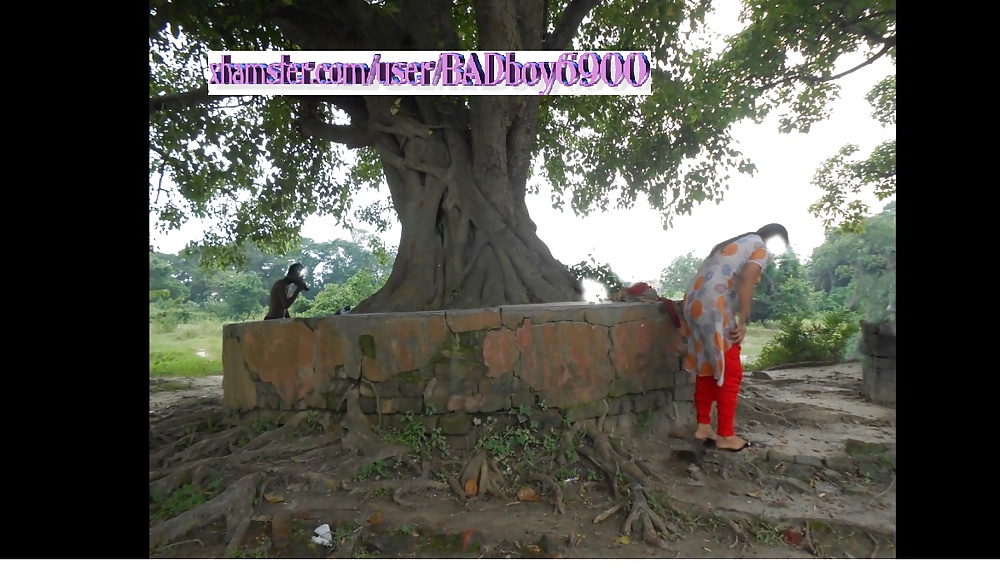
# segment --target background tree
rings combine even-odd
[[[730,125],[747,118],[760,119],[783,102],[791,102],[786,128],[804,128],[820,118],[835,89],[833,71],[841,55],[870,49],[872,60],[895,53],[895,2],[875,0],[818,3],[783,0],[756,1],[745,10],[746,28],[719,58],[692,39],[711,4],[698,0],[382,0],[251,0],[239,3],[201,0],[152,0],[150,10],[150,203],[165,227],[174,228],[190,217],[215,217],[219,224],[197,244],[205,263],[222,265],[245,258],[243,243],[250,240],[268,253],[287,250],[307,215],[332,214],[343,221],[357,192],[386,182],[402,232],[397,256],[384,287],[356,307],[358,312],[470,307],[580,299],[580,282],[541,242],[525,205],[531,174],[547,181],[554,190],[553,204],[582,214],[614,204],[628,209],[641,192],[668,219],[705,200],[720,200],[733,170],[752,173],[755,166],[733,146]],[[649,49],[653,54],[652,96],[470,96],[329,96],[208,98],[203,60],[208,48],[219,50],[593,50],[598,52]],[[383,222],[387,204],[365,209],[361,218]]]
[[[243,272],[238,272],[225,278],[220,285],[222,300],[228,308],[227,317],[236,320],[245,320],[264,309],[261,302],[263,283],[257,275]],[[265,291],[265,299],[269,293],[269,286]]]
[[[813,183],[824,191],[825,195],[810,207],[810,212],[823,220],[824,226],[828,229],[835,226],[842,230],[856,232],[862,229],[870,209],[861,199],[848,200],[848,196],[860,194],[863,189],[871,189],[879,200],[886,200],[896,195],[896,156],[895,139],[879,144],[866,159],[856,160],[850,159],[860,150],[857,145],[848,144],[841,148],[838,154],[826,160],[814,176]],[[875,107],[872,116],[884,126],[895,124],[895,75],[891,75],[880,82],[869,92],[866,98]]]
[[[811,315],[815,309],[814,296],[814,289],[808,279],[806,268],[793,252],[777,255],[766,270],[762,282],[758,288],[753,302],[751,320],[756,321],[774,320],[784,317]]]
[[[876,320],[886,316],[886,307],[895,303],[895,290],[896,224],[895,201],[891,201],[878,215],[866,219],[857,227],[861,229],[852,233],[829,229],[825,242],[814,250],[809,267],[809,277],[815,288],[825,293],[827,302],[849,309],[859,309],[867,319]]]
[[[666,268],[661,272],[658,291],[661,296],[670,299],[683,299],[686,289],[693,281],[704,259],[696,256],[694,252],[690,252],[684,255],[674,258]]]

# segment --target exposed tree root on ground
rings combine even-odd
[[[166,498],[186,484],[203,493],[209,480],[229,484],[216,496],[174,517],[150,526],[150,545],[154,547],[172,542],[192,531],[223,518],[226,522],[228,552],[238,547],[248,529],[254,506],[266,485],[277,478],[301,482],[310,487],[332,489],[340,482],[353,479],[363,467],[380,460],[397,459],[410,466],[417,475],[422,471],[409,457],[405,447],[382,442],[360,410],[358,388],[354,387],[345,394],[347,413],[339,423],[328,417],[305,411],[297,412],[279,427],[255,436],[246,422],[226,428],[220,410],[206,408],[204,403],[198,403],[198,411],[186,412],[158,423],[153,419],[150,430],[150,445],[152,450],[150,454],[150,500]],[[447,484],[426,479],[402,482],[395,490],[394,498],[402,505],[412,505],[402,498],[405,493],[420,488],[449,489]]]
[[[207,502],[166,521],[151,527],[149,535],[150,546],[158,546],[175,540],[193,530],[211,523],[221,518],[226,518],[227,542],[231,544],[243,538],[236,536],[244,534],[249,523],[261,478],[261,474],[255,473],[242,478],[218,496]]]
[[[482,499],[489,495],[505,500],[510,499],[504,490],[505,484],[502,473],[494,460],[488,459],[485,452],[479,451],[470,458],[462,471],[460,479],[465,495],[475,495],[478,499]]]
[[[554,504],[556,513],[565,514],[565,507],[562,494],[562,490],[552,477],[545,474],[537,473],[531,473],[525,476],[525,480],[531,482],[537,482],[542,484],[543,488],[542,492],[551,491],[554,495]]]
[[[577,453],[591,462],[606,475],[615,505],[595,518],[596,523],[624,509],[630,504],[631,508],[622,528],[622,533],[628,535],[635,531],[649,544],[664,549],[668,547],[660,533],[677,533],[676,528],[657,514],[649,504],[646,492],[655,488],[663,479],[640,460],[633,459],[623,446],[610,439],[595,420],[587,420],[574,424],[563,443],[573,442],[579,433],[583,433],[592,444],[579,444],[576,448]]]
[[[219,520],[226,520],[226,555],[241,549],[255,509],[268,486],[283,485],[326,492],[341,488],[364,501],[378,491],[391,491],[392,500],[403,507],[419,508],[419,502],[407,497],[423,490],[450,492],[463,503],[491,498],[508,501],[517,484],[536,482],[540,493],[551,499],[555,513],[567,512],[560,483],[547,472],[531,468],[510,482],[494,457],[482,450],[476,450],[463,462],[416,462],[407,446],[383,442],[361,410],[358,385],[345,392],[346,412],[342,416],[316,411],[297,411],[276,426],[259,434],[261,423],[227,420],[218,409],[202,404],[164,421],[150,420],[150,485],[151,507],[186,486],[204,494],[204,502],[165,521],[151,521],[150,544],[155,547],[185,539],[185,535]],[[621,533],[638,535],[651,545],[666,549],[665,537],[678,533],[665,514],[678,511],[664,504],[663,478],[601,429],[600,421],[590,420],[575,423],[562,439],[563,449],[575,451],[581,462],[588,463],[604,474],[614,505],[594,521],[601,521],[620,511],[626,513]],[[389,461],[395,461],[394,468],[412,472],[412,479],[397,471],[395,478],[363,482],[357,480],[364,470],[382,462],[382,471]],[[352,547],[347,540],[334,557],[350,557]],[[567,465],[566,454],[559,455],[559,464]]]

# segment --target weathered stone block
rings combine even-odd
[[[863,359],[863,375],[862,390],[866,399],[876,404],[887,405],[895,405],[896,393],[896,375],[895,358],[878,357],[866,355]]]
[[[273,395],[277,396],[277,392],[273,384],[266,382],[261,381],[253,383],[254,388],[255,387],[258,399],[261,399],[267,396]]]
[[[446,414],[441,416],[438,422],[438,428],[440,428],[443,435],[448,436],[453,436],[464,435],[470,432],[472,428],[472,418],[469,414],[462,412],[457,412]]]
[[[421,372],[418,370],[400,373],[397,377],[399,388],[399,395],[407,397],[422,397],[428,383],[423,378]]]
[[[672,385],[673,380],[667,376],[670,371],[669,360],[663,344],[666,331],[670,326],[661,319],[653,320],[647,319],[613,326],[610,331],[612,342],[611,360],[615,371],[614,391],[610,396],[619,396],[632,393],[640,393],[659,388],[666,388]]]
[[[520,327],[529,319],[537,325],[548,323],[571,321],[585,323],[585,310],[595,304],[588,302],[559,302],[557,303],[514,305],[500,306],[503,327],[514,330]]]
[[[511,375],[507,374],[496,378],[490,378],[486,377],[478,380],[478,392],[483,393],[488,393],[492,392],[508,394],[509,395],[519,391],[527,390],[527,387],[522,380]]]
[[[454,310],[446,311],[446,321],[449,328],[453,333],[460,333],[470,331],[483,331],[500,328],[502,323],[501,316],[501,312],[499,308],[492,308],[488,309]]]
[[[468,396],[458,395],[454,395],[448,400],[447,409],[450,412],[494,412],[502,410],[509,410],[511,406],[510,396],[496,393],[487,393]]]
[[[536,325],[529,319],[516,333],[517,346],[521,354],[520,366],[516,368],[518,376],[530,387],[540,394],[549,406],[559,407],[570,404],[590,402],[606,397],[614,372],[608,354],[611,347],[611,341],[606,328],[582,323],[564,322]]]
[[[784,476],[788,478],[794,478],[806,483],[810,482],[815,476],[816,472],[815,468],[799,464],[792,463],[790,464],[786,464],[784,470]]]
[[[824,462],[823,458],[814,456],[804,455],[796,455],[794,458],[794,462],[797,464],[821,469],[824,468]]]
[[[423,399],[420,397],[395,397],[397,398],[383,399],[378,400],[382,414],[390,414],[412,412],[410,413],[418,414],[423,412]]]
[[[643,413],[651,411],[653,402],[650,393],[631,395],[630,397],[632,404],[632,411],[638,413]]]
[[[487,376],[491,378],[512,374],[519,355],[517,349],[515,333],[509,329],[504,328],[488,331],[484,337],[482,351],[484,363],[487,367]]]
[[[434,368],[434,377],[440,381],[456,385],[471,385],[471,391],[462,390],[455,393],[459,394],[474,393],[477,388],[477,379],[485,377],[487,372],[486,366],[481,363],[464,356],[453,355],[448,361],[436,364]]]
[[[608,412],[608,405],[606,401],[600,400],[568,406],[563,409],[564,416],[571,422],[593,418],[597,418]]]
[[[686,373],[675,373],[675,382],[673,396],[674,401],[689,403],[694,401],[695,386],[695,382],[688,382],[689,375]]]
[[[476,438],[473,432],[462,435],[444,436],[445,443],[451,451],[464,451],[473,449],[476,442]]]
[[[363,396],[359,398],[359,403],[361,411],[366,414],[373,414],[377,413],[377,408],[375,399],[372,397],[365,397]]]
[[[363,366],[365,378],[374,382],[381,382],[401,372],[420,368],[439,352],[451,335],[446,322],[444,312],[422,312],[418,313],[368,314],[322,317],[316,326],[317,348],[322,347],[320,360],[325,370],[333,371],[336,365],[343,365],[347,376],[351,378],[360,378]]]
[[[610,398],[605,399],[608,404],[608,415],[618,415],[625,414],[631,411],[632,405],[630,397],[625,396],[625,397]]]
[[[862,334],[859,349],[862,354],[870,356],[887,358],[895,360],[896,356],[896,325],[895,321],[871,323],[872,322],[862,321],[861,326]]]
[[[437,429],[441,416],[442,415],[433,415],[421,414],[416,416],[415,416],[412,422],[417,422],[423,425],[426,432],[432,432]]]
[[[538,421],[539,430],[546,431],[554,428],[558,430],[565,427],[564,416],[560,411],[551,409],[543,411],[538,411],[532,414],[532,420]]]
[[[329,392],[326,396],[326,408],[335,411],[346,411],[346,401],[344,400],[342,395]]]
[[[304,323],[293,320],[278,320],[265,323],[261,322],[259,327],[248,327],[244,330],[241,344],[243,356],[249,369],[263,381],[274,384],[280,399],[290,407],[308,393],[319,388],[320,382],[327,380],[317,373],[318,362],[313,346],[313,333]]]
[[[769,449],[767,452],[767,462],[772,465],[776,465],[781,463],[790,464],[795,462],[795,456],[776,449]]]
[[[360,394],[363,396],[377,396],[381,399],[391,399],[400,396],[400,390],[399,381],[395,379],[390,379],[385,381],[377,383],[361,383],[360,388]]]
[[[321,392],[327,397],[331,395],[339,398],[344,396],[347,390],[354,386],[355,381],[344,379],[327,380],[321,387]]]
[[[836,455],[825,458],[826,466],[835,471],[847,474],[853,475],[857,473],[857,465],[855,460],[849,456],[845,455]]]
[[[478,388],[476,383],[464,382],[460,380],[446,381],[442,381],[436,378],[432,378],[427,384],[423,394],[424,403],[426,407],[433,407],[435,411],[440,412],[446,411],[450,400],[453,396],[472,396]]]
[[[223,405],[226,410],[232,412],[253,410],[258,405],[257,391],[244,357],[244,349],[236,336],[237,328],[231,325],[225,325],[224,330],[222,357],[224,370],[223,381]]]
[[[594,325],[609,327],[634,321],[649,320],[656,321],[664,319],[658,308],[659,303],[639,302],[615,302],[589,306],[583,310],[584,321]]]
[[[530,407],[536,405],[536,394],[525,388],[511,394],[510,397],[511,408],[516,409],[521,406],[526,406]]]
[[[889,449],[889,445],[885,443],[864,441],[856,439],[848,438],[845,442],[845,452],[849,455],[855,457],[871,456],[883,453]]]
[[[670,403],[670,396],[666,390],[659,390],[651,392],[647,394],[651,404],[651,410],[656,411],[667,407]]]

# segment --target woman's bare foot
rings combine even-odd
[[[728,437],[722,437],[720,436],[716,438],[716,447],[720,449],[733,450],[740,450],[747,442],[746,440],[735,435]]]
[[[710,425],[706,424],[698,424],[694,437],[699,440],[716,440],[717,436],[715,432]]]

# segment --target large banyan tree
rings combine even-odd
[[[537,179],[551,184],[554,207],[567,203],[579,214],[614,206],[629,208],[641,193],[668,220],[704,200],[720,200],[731,172],[754,172],[751,159],[739,153],[729,128],[741,119],[760,119],[776,108],[785,113],[784,127],[803,129],[821,119],[836,92],[835,67],[846,53],[858,60],[855,69],[883,57],[895,58],[895,0],[767,0],[744,3],[742,31],[718,54],[693,41],[712,3],[698,0],[156,0],[150,2],[150,207],[165,227],[176,228],[190,218],[212,219],[216,223],[196,245],[208,261],[237,262],[248,240],[262,248],[280,248],[296,237],[306,216],[330,213],[345,221],[355,199],[386,183],[392,202],[362,210],[363,219],[380,224],[394,211],[402,231],[395,263],[386,285],[354,311],[391,312],[579,300],[581,284],[538,237],[524,199]],[[205,72],[208,50],[463,51],[571,50],[596,52],[650,50],[653,57],[651,96],[342,95],[209,97]]]

